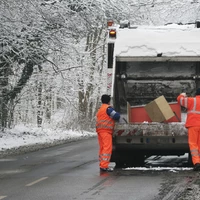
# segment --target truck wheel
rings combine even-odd
[[[125,167],[125,163],[121,161],[117,161],[116,160],[115,165],[116,163],[115,168],[124,168]]]
[[[134,156],[134,160],[131,156],[129,159],[122,161],[117,161],[115,162],[116,164],[115,168],[120,168],[135,167],[140,167],[144,166],[145,162],[144,163],[145,158],[144,160],[144,155],[139,155],[141,156]]]
[[[115,164],[116,164],[115,168],[119,168],[136,167],[140,167],[144,166],[145,162],[144,163],[145,159],[145,155],[141,153],[137,154],[129,153],[125,152],[127,153],[117,154],[120,155],[117,160],[116,158],[115,160]]]
[[[188,166],[191,167],[193,166],[192,157],[190,151],[188,154]]]
[[[139,155],[134,155],[132,159],[132,162],[130,164],[134,167],[140,167],[144,166],[145,162],[144,163],[145,159],[145,155],[143,154],[137,154]]]

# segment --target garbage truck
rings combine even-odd
[[[177,97],[181,92],[186,92],[188,96],[194,96],[197,88],[200,87],[200,34],[199,23],[187,24],[169,24],[161,26],[148,26],[132,25],[128,22],[124,21],[120,24],[114,24],[111,20],[108,24],[107,53],[107,93],[111,95],[111,102],[113,106],[121,115],[121,120],[115,124],[113,136],[113,147],[111,161],[116,163],[116,167],[124,167],[143,166],[147,157],[154,156],[183,155],[188,154],[188,163],[191,163],[191,158],[189,150],[187,130],[185,127],[185,122],[187,115],[187,110],[179,105],[177,101]],[[146,110],[146,106],[153,102],[159,98],[164,98],[174,114],[170,119],[154,120],[150,117],[150,113]],[[155,112],[154,107],[150,111]],[[160,104],[161,107],[166,105]]]

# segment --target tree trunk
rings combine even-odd
[[[43,83],[39,82],[38,87],[38,94],[37,109],[37,126],[40,127],[41,127],[42,123],[42,114],[43,116],[42,107],[42,84]]]
[[[7,95],[8,93],[8,84],[9,68],[10,66],[5,61],[1,63],[0,68],[0,86],[1,90],[0,99],[0,124],[2,129],[6,128],[7,127],[8,113],[8,102],[9,100]]]
[[[95,70],[98,70],[97,49],[99,48],[98,45],[101,40],[102,33],[102,29],[98,29],[93,30],[92,34],[91,35],[91,31],[87,37],[86,43],[86,47],[85,51],[90,53],[91,65],[90,63],[89,70],[89,82],[85,84],[82,79],[79,84],[79,121],[84,124],[82,125],[85,127],[93,127],[93,126],[95,122],[94,117],[95,119],[96,110],[94,107],[94,102],[96,105],[96,101],[91,100],[91,96],[92,96],[94,91],[94,87],[93,83],[95,82],[94,80],[94,76]],[[101,77],[102,68],[101,68],[99,76]],[[101,63],[100,61],[99,66]],[[104,59],[104,57],[101,58]],[[84,89],[85,86],[85,91]]]
[[[7,91],[4,89],[2,92],[3,97],[1,103],[1,126],[2,130],[7,127],[8,117],[8,106],[7,108],[8,104],[8,100],[6,95]]]

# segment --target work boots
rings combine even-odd
[[[200,171],[200,163],[196,163],[193,168],[194,171]]]
[[[113,172],[113,168],[100,168],[100,171],[105,172]]]

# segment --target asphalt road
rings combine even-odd
[[[179,165],[184,162],[186,157],[178,158],[163,158],[155,157],[148,159],[146,167],[142,168],[116,169],[111,173],[100,173],[98,166],[98,149],[97,138],[90,139],[73,142],[26,154],[14,156],[10,156],[0,159],[0,199],[9,200],[97,200],[119,200],[123,199],[130,200],[182,200],[187,200],[198,199],[198,189],[200,180],[198,172],[193,172],[192,169],[186,166],[185,170],[181,170],[184,166]],[[114,167],[114,162],[110,164]],[[160,171],[158,167],[161,166]]]

